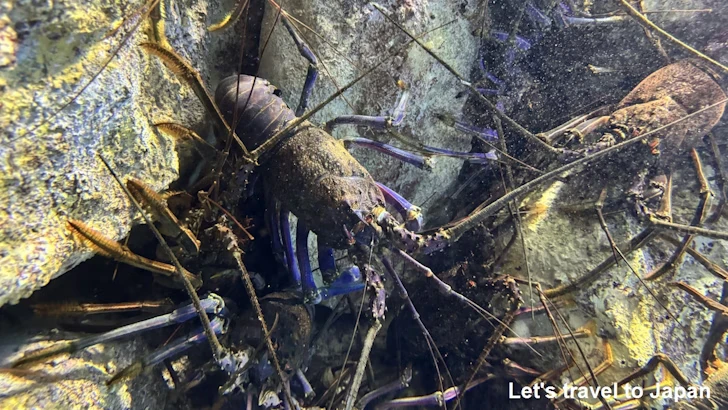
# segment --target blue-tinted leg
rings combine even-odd
[[[526,7],[526,14],[531,21],[542,28],[550,27],[552,21],[543,11],[533,5],[529,3]]]
[[[409,231],[417,232],[421,230],[423,223],[423,215],[420,208],[412,204],[399,194],[383,184],[376,182],[382,192],[388,204],[397,210],[397,211],[405,221],[405,226]]]
[[[334,253],[334,249],[330,247],[325,246],[319,239],[317,243],[318,264],[323,278],[331,278],[336,276],[336,265]]]
[[[290,213],[287,209],[282,207],[280,213],[279,217],[281,233],[283,241],[284,251],[288,265],[289,272],[293,279],[295,286],[297,287],[301,286],[301,273],[299,267],[298,261],[295,254],[291,233],[289,218]]]
[[[360,269],[355,265],[341,271],[337,279],[328,285],[319,289],[319,294],[322,300],[324,300],[336,296],[358,291],[364,289],[364,283],[362,280]]]
[[[154,351],[140,360],[125,368],[113,376],[106,384],[112,384],[118,381],[126,378],[135,376],[168,358],[172,358],[194,346],[207,340],[205,333],[202,328],[198,328],[192,335],[188,337],[184,336],[176,339],[169,344]],[[225,333],[226,329],[225,320],[219,317],[215,317],[210,323],[213,332],[218,335]]]
[[[300,117],[307,109],[310,97],[316,82],[318,74],[317,63],[317,59],[308,46],[298,34],[285,16],[281,14],[281,19],[285,27],[288,31],[302,56],[309,61],[309,65],[306,78],[298,106],[295,113],[297,117]]]
[[[282,264],[287,270],[287,263],[281,237],[279,213],[276,205],[273,203],[269,208],[267,214],[269,226],[271,233],[272,248],[276,261]]]
[[[321,300],[320,296],[319,296],[310,264],[308,245],[308,237],[309,231],[303,222],[299,219],[297,223],[296,240],[296,254],[301,273],[301,282],[304,299],[304,303],[318,304]]]
[[[327,132],[331,132],[335,126],[347,124],[366,126],[378,129],[386,129],[392,127],[398,127],[403,121],[409,96],[409,90],[404,90],[394,108],[391,116],[376,116],[354,115],[341,116],[327,122],[324,127]]]
[[[345,294],[363,289],[364,285],[361,280],[361,276],[359,268],[355,266],[344,269],[341,273],[337,275],[336,263],[333,249],[324,245],[319,240],[318,245],[318,256],[319,268],[324,277],[337,277],[329,285],[318,288],[313,288],[316,297],[316,301],[310,301],[307,303],[318,303],[331,297]],[[297,241],[297,250],[301,248]],[[311,273],[311,282],[313,285],[313,276]],[[305,270],[302,274],[306,275]],[[307,248],[305,253],[308,254]]]
[[[158,329],[173,324],[183,323],[198,316],[193,304],[179,308],[169,313],[134,323],[97,335],[90,336],[85,338],[55,343],[50,347],[27,353],[19,360],[12,365],[16,366],[25,363],[39,360],[62,353],[77,351],[93,345],[135,335],[149,330]],[[215,294],[211,294],[201,301],[201,307],[206,313],[216,315],[226,315],[224,300]]]
[[[523,37],[519,36],[515,36],[515,46],[523,51],[528,51],[532,46],[531,42]],[[498,31],[492,31],[491,34],[495,39],[501,42],[508,42],[509,34],[504,32]]]
[[[159,316],[121,327],[108,332],[78,340],[76,343],[76,348],[83,348],[100,343],[106,342],[120,338],[135,335],[145,331],[156,329],[175,324],[183,323],[197,316],[194,306],[190,304],[163,315]],[[201,306],[204,311],[209,314],[222,315],[225,313],[225,305],[223,299],[214,294],[210,294],[207,298],[201,300]]]
[[[364,138],[354,137],[341,139],[347,147],[355,145],[369,148],[393,157],[401,161],[415,166],[420,169],[431,170],[431,165],[429,159],[417,154],[383,143]]]

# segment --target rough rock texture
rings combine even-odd
[[[131,225],[133,214],[125,197],[95,155],[103,154],[122,176],[131,175],[161,190],[176,179],[178,163],[172,140],[153,131],[152,123],[162,121],[174,121],[192,126],[199,123],[204,114],[193,93],[173,77],[159,62],[144,54],[136,45],[146,39],[147,22],[143,23],[108,66],[78,98],[61,111],[56,112],[88,83],[138,19],[122,24],[142,3],[119,0],[102,1],[76,0],[34,2],[22,1],[3,2],[0,9],[0,66],[0,89],[3,93],[0,114],[0,261],[0,305],[16,302],[90,256],[92,252],[73,241],[65,226],[66,218],[78,218],[115,240],[125,236]],[[220,69],[229,70],[228,60],[220,56],[231,45],[233,30],[213,35],[206,32],[206,24],[221,17],[221,11],[207,12],[218,3],[192,0],[178,3],[168,9],[167,34],[172,45],[198,69],[206,80],[216,82]],[[118,33],[107,38],[111,30],[122,25]]]
[[[93,346],[71,355],[64,354],[24,368],[0,371],[0,409],[36,408],[59,409],[77,408],[92,409],[127,409],[164,408],[169,391],[164,380],[155,373],[143,374],[133,379],[120,382],[110,387],[105,384],[114,374],[132,363],[134,359],[142,356],[149,351],[139,339]],[[23,329],[3,332],[0,338],[0,367],[5,368],[24,353],[50,345],[48,339],[55,340],[71,339],[79,336],[69,333],[49,332],[26,322]]]
[[[646,284],[680,323],[675,322],[622,262],[601,275],[597,281],[584,286],[573,294],[577,307],[562,309],[573,328],[595,321],[597,334],[607,339],[613,348],[614,364],[600,380],[602,384],[612,383],[645,363],[656,353],[663,353],[672,358],[692,382],[699,383],[702,377],[698,358],[715,314],[680,290],[668,285],[672,282],[683,280],[714,301],[720,299],[723,281],[713,276],[689,255],[674,272]],[[568,180],[567,184],[556,182],[526,198],[521,205],[535,211],[523,221],[529,265],[534,279],[549,287],[568,283],[580,277],[612,254],[594,211],[590,209],[578,213],[566,212],[561,206],[578,203],[584,200],[595,201],[603,182],[609,183],[611,208],[606,217],[610,232],[619,245],[644,229],[646,225],[638,221],[632,207],[615,207],[620,195],[627,189],[632,177],[628,168],[613,159],[596,163],[592,174],[584,173]],[[619,91],[618,81],[635,84],[629,69],[637,71],[654,64],[657,68],[664,64],[648,43],[639,44],[645,39],[629,25],[601,29],[603,37],[598,37],[594,28],[571,28],[562,33],[563,38],[582,34],[585,42],[595,37],[610,40],[598,51],[582,51],[583,60],[573,59],[574,72],[578,72],[582,61],[609,68],[622,67],[625,71],[594,75],[594,80],[584,79],[582,89],[569,89],[570,82],[565,81],[564,99],[580,100],[579,104],[613,93],[612,101],[619,100],[630,88]],[[728,17],[724,2],[646,2],[646,8],[652,10],[713,8],[710,14],[667,14],[654,20],[683,40],[724,63],[728,62],[726,30],[715,30],[716,25],[725,24]],[[675,163],[673,205],[675,222],[689,224],[698,203],[698,186],[689,155]],[[650,272],[673,253],[675,246],[661,240],[653,240],[652,244],[626,257],[641,277]],[[694,247],[723,268],[728,264],[728,242],[698,237]],[[525,317],[515,325],[522,336],[552,334],[546,318],[538,318],[534,321]],[[699,149],[707,177],[715,194],[712,204],[716,205],[722,193],[717,185],[714,166],[708,149],[700,144]],[[524,272],[523,254],[520,246],[515,245],[501,271],[505,273]],[[603,358],[603,350],[598,339],[590,338],[582,341],[593,366]],[[622,56],[640,53],[646,56],[640,67],[618,63]],[[725,118],[713,131],[723,148],[726,135]],[[667,42],[662,42],[672,58],[690,55]],[[614,50],[608,45],[619,44],[626,38],[637,39],[624,49]],[[611,54],[617,59],[612,63],[596,63],[600,54]],[[724,218],[709,228],[726,231],[728,223]],[[665,371],[657,373],[657,380],[665,380]],[[718,355],[724,357],[724,347],[718,345]],[[528,304],[528,292],[524,290],[524,296]],[[580,376],[575,369],[573,378]],[[603,78],[601,86],[596,78]]]
[[[456,94],[464,89],[455,78],[413,43],[406,51],[399,54],[313,117],[315,123],[323,123],[337,116],[350,114],[383,115],[390,113],[398,97],[397,80],[402,80],[410,87],[411,96],[402,130],[424,144],[454,150],[469,151],[471,138],[441,124],[435,117],[436,113],[459,114],[464,99],[456,100]],[[381,59],[389,49],[402,45],[409,39],[369,4],[351,1],[330,2],[294,0],[285,2],[284,8],[292,15],[316,31],[324,40],[307,30],[301,32],[319,59],[320,74],[310,107],[319,103]],[[477,39],[472,36],[468,17],[474,13],[475,2],[430,1],[384,2],[380,4],[396,16],[399,22],[415,33],[423,33],[454,19],[453,23],[426,36],[422,39],[456,69],[467,76],[477,51]],[[375,179],[393,188],[416,205],[424,205],[424,212],[442,196],[453,182],[463,161],[437,158],[432,171],[423,171],[382,154],[364,149],[353,149],[354,156],[368,169]],[[297,105],[306,74],[308,63],[299,53],[283,24],[277,24],[263,57],[259,74],[283,90],[283,97],[292,108]],[[361,128],[343,126],[335,131],[334,136],[363,136],[403,146],[385,133],[372,134]],[[275,22],[275,12],[268,7],[262,37],[266,36]]]
[[[667,285],[675,281],[684,281],[712,299],[719,300],[723,283],[690,257],[686,256],[684,261],[674,273],[646,283],[649,288],[681,324],[676,323],[642,285],[623,262],[600,275],[597,281],[583,286],[573,294],[577,302],[577,308],[563,309],[573,329],[595,321],[597,335],[607,338],[613,349],[615,361],[608,373],[600,379],[604,384],[613,382],[646,363],[655,353],[665,353],[673,359],[690,380],[698,383],[701,379],[698,358],[714,315],[684,292]],[[531,207],[544,207],[547,211],[524,220],[524,228],[529,264],[534,280],[551,285],[567,284],[581,277],[612,254],[594,211],[586,211],[574,214],[558,210],[558,204],[574,203],[574,193],[558,181],[544,192],[529,197],[524,203]],[[697,203],[698,187],[692,171],[686,162],[684,170],[673,178],[679,188],[673,194],[674,220],[680,223],[689,223]],[[640,276],[644,276],[672,254],[674,246],[660,240],[653,240],[652,244],[626,257]],[[621,244],[641,232],[647,225],[638,222],[631,209],[623,209],[607,217],[608,228],[617,243]],[[728,243],[699,237],[695,242],[695,248],[723,267],[728,257]],[[544,317],[532,323],[530,318],[524,318],[518,329],[528,329],[523,335],[548,334],[552,331]],[[523,272],[522,250],[518,247],[511,252],[512,260],[504,267],[504,271],[517,269]],[[601,344],[595,337],[581,341],[582,345],[602,351]],[[590,353],[593,366],[603,359],[602,353]],[[725,219],[711,228],[727,230],[728,224]],[[714,174],[712,168],[706,168],[708,178]],[[524,296],[528,302],[528,294],[524,289]]]

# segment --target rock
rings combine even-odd
[[[596,281],[580,286],[572,295],[577,307],[561,309],[573,329],[595,322],[597,336],[604,337],[612,346],[615,361],[599,380],[602,385],[613,383],[643,365],[657,353],[667,354],[692,383],[701,383],[700,355],[715,314],[683,291],[670,286],[671,282],[684,281],[712,300],[720,301],[723,280],[712,275],[689,255],[674,271],[654,281],[646,281],[649,292],[623,261],[600,275]],[[606,220],[611,234],[619,245],[639,233],[648,226],[637,219],[633,208],[624,205],[624,194],[633,177],[627,154],[620,154],[593,163],[589,168],[564,182],[555,182],[524,199],[521,205],[533,211],[523,219],[528,261],[533,278],[546,288],[570,283],[613,255],[592,206],[579,212],[568,212],[563,207],[590,201],[593,205],[603,185],[610,187]],[[560,97],[554,97],[544,90],[554,90],[554,85],[529,84],[536,90],[526,96],[541,95],[544,100],[526,99],[523,103],[533,103],[534,110],[549,113],[548,98],[563,99],[571,109],[606,94],[606,103],[619,101],[630,89],[619,90],[618,82],[634,83],[666,63],[635,29],[635,24],[628,22],[623,25],[603,29],[569,28],[546,39],[561,48],[544,58],[551,68],[562,66],[562,71],[549,71],[549,76],[569,78]],[[654,20],[678,37],[722,62],[728,61],[723,34],[715,31],[715,24],[725,24],[727,15],[717,11],[726,8],[721,2],[646,2],[646,10],[714,8],[712,13],[654,15]],[[689,224],[698,204],[699,188],[689,155],[684,155],[673,165],[673,218],[676,223]],[[641,278],[674,253],[675,246],[657,238],[647,246],[626,257]],[[723,268],[728,257],[728,242],[698,237],[693,247]],[[698,148],[707,178],[715,195],[712,205],[725,195],[717,184],[716,170],[708,147],[700,144]],[[553,333],[546,319],[537,317],[535,322],[529,317],[522,318],[515,326],[523,330],[522,336],[549,335]],[[523,275],[524,265],[522,247],[515,245],[500,272]],[[597,365],[604,356],[600,341],[593,337],[581,341],[592,365]],[[587,63],[621,69],[610,74],[582,72],[580,80],[572,84],[576,75]],[[597,39],[605,46],[599,50],[584,46],[576,58],[565,59],[577,50],[569,48],[580,41],[588,45]],[[662,44],[673,59],[692,55],[663,39]],[[645,59],[634,65],[618,63],[625,56],[643,54]],[[728,223],[724,218],[707,227],[726,232]],[[724,141],[726,128],[720,124],[712,131],[719,141]],[[560,354],[555,348],[545,363],[561,363]],[[633,39],[631,45],[616,50],[610,45],[623,43],[625,39]],[[596,60],[611,54],[615,61],[606,65]],[[659,370],[655,380],[665,380],[665,370]],[[719,357],[725,357],[724,347],[719,345],[716,351]],[[672,402],[666,400],[651,406],[661,407]],[[524,298],[529,305],[529,292],[523,289]],[[633,73],[640,73],[652,65],[650,70],[635,78]],[[716,211],[714,206],[707,213],[711,215]],[[535,305],[541,305],[534,294]],[[553,38],[566,39],[556,43]],[[540,50],[542,57],[549,52]],[[683,235],[669,234],[680,239]]]
[[[391,112],[400,93],[396,81],[401,80],[410,87],[411,95],[401,132],[414,138],[422,144],[459,151],[469,151],[471,138],[442,124],[434,115],[438,113],[459,114],[464,100],[455,98],[464,89],[453,76],[416,45],[412,44],[313,117],[314,122],[320,124],[343,114],[385,115]],[[352,1],[338,1],[336,7],[325,1],[294,0],[285,2],[284,9],[316,32],[299,29],[318,58],[320,74],[309,107],[315,106],[386,56],[388,51],[405,43],[410,39],[370,5]],[[468,16],[472,15],[478,2],[435,1],[385,2],[381,5],[390,11],[398,21],[413,32],[419,34],[451,21],[452,23],[425,36],[423,40],[458,71],[467,75],[477,53],[477,38],[472,36]],[[379,153],[355,147],[352,154],[368,169],[375,179],[397,191],[414,204],[422,206],[427,220],[430,209],[454,182],[463,162],[459,160],[436,158],[433,171],[424,171]],[[283,91],[283,98],[292,108],[297,106],[309,63],[299,53],[283,24],[277,24],[262,58],[259,75],[266,78]],[[401,143],[382,132],[372,133],[361,127],[341,126],[333,134],[338,137],[357,136],[372,138],[401,147]],[[268,7],[262,32],[264,38],[275,22],[276,11]]]
[[[65,354],[16,369],[6,369],[10,364],[25,352],[45,347],[57,340],[68,340],[79,336],[66,332],[42,330],[34,323],[24,322],[24,329],[11,329],[6,326],[0,338],[0,368],[0,409],[34,408],[72,408],[120,410],[125,409],[164,408],[170,391],[162,377],[156,372],[146,372],[132,379],[122,380],[110,387],[105,384],[115,374],[148,352],[145,343],[138,339],[96,345],[72,354]]]
[[[123,19],[132,15],[141,4],[124,0],[94,1],[89,0],[37,1],[22,0],[3,4],[0,13],[0,84],[3,95],[0,116],[0,176],[2,183],[0,198],[0,305],[17,302],[90,256],[92,251],[72,239],[66,228],[66,218],[78,218],[111,238],[120,239],[129,231],[134,214],[129,203],[96,156],[102,154],[122,177],[129,175],[147,182],[160,191],[178,177],[178,161],[172,139],[155,132],[153,122],[174,121],[191,126],[198,125],[205,115],[193,93],[156,60],[144,54],[136,44],[146,40],[146,20],[124,45],[122,35],[133,29],[138,17],[123,24]],[[223,54],[236,39],[233,29],[221,34],[207,34],[206,25],[221,16],[219,3],[191,0],[178,3],[168,11],[167,34],[173,47],[203,73],[209,83],[230,72],[233,53]],[[121,46],[120,52],[101,73],[75,100],[71,101],[102,67],[113,50]],[[114,36],[111,30],[120,27]]]

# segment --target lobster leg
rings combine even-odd
[[[296,243],[294,249],[289,220],[290,212],[286,209],[281,209],[279,220],[283,242],[284,254],[288,262],[289,271],[297,287],[302,287],[305,303],[317,304],[324,300],[332,297],[357,291],[363,289],[359,267],[352,266],[340,273],[337,279],[328,285],[320,288],[316,285],[309,258],[307,240],[309,231],[299,218],[297,225]],[[319,255],[320,266],[322,270],[336,270],[332,249],[324,247]]]
[[[280,17],[283,24],[291,36],[299,51],[299,52],[305,59],[309,61],[309,65],[305,81],[298,106],[296,110],[295,115],[299,117],[304,114],[308,106],[309,100],[318,76],[317,60],[315,56],[308,46],[298,34],[293,27],[287,17],[282,13]]]
[[[447,389],[443,392],[439,391],[424,396],[408,397],[391,400],[376,406],[375,409],[380,410],[404,407],[445,407],[445,403],[449,402],[475,387],[495,377],[493,374],[473,380],[465,388],[459,387],[452,387]]]
[[[336,276],[336,263],[334,253],[334,249],[330,247],[324,245],[319,238],[317,242],[317,246],[318,254],[317,252],[318,259],[319,269],[324,279],[334,277]]]
[[[694,148],[691,153],[700,185],[700,190],[701,198],[690,226],[701,226],[703,222],[709,203],[709,199],[712,194],[709,187],[707,180],[703,172],[701,162],[696,150]],[[674,253],[667,261],[654,271],[645,276],[645,279],[655,279],[672,270],[679,265],[682,258],[685,253],[694,239],[694,235],[688,234],[683,237],[682,241]]]
[[[606,107],[601,107],[591,112],[578,117],[576,117],[557,127],[551,130],[537,134],[536,136],[550,145],[553,146],[559,142],[563,138],[578,131],[583,135],[586,129],[582,125],[593,120],[594,120]]]
[[[296,256],[298,261],[298,265],[301,271],[301,283],[304,299],[304,303],[310,303],[317,304],[321,302],[321,297],[318,293],[313,274],[311,268],[308,249],[308,238],[309,230],[300,218],[297,223],[296,234]]]
[[[375,116],[355,115],[341,116],[327,122],[323,128],[330,133],[335,126],[347,124],[366,126],[378,129],[386,129],[399,126],[404,118],[406,107],[409,97],[409,91],[404,89],[399,99],[394,108],[391,116]]]
[[[498,142],[498,136],[496,130],[491,128],[482,128],[472,125],[467,124],[461,121],[457,120],[449,114],[436,114],[437,118],[446,125],[464,133],[474,135],[487,142]]]
[[[334,249],[323,245],[319,241],[318,246],[318,254],[319,268],[324,278],[328,277],[330,278],[334,277],[336,278],[327,285],[319,289],[318,292],[323,301],[332,297],[358,291],[364,288],[360,270],[355,264],[345,269],[337,275],[337,271],[334,256]]]
[[[169,313],[124,326],[108,332],[79,339],[60,342],[46,348],[27,353],[20,359],[13,363],[13,367],[40,360],[63,353],[71,353],[93,345],[135,335],[143,332],[168,326],[174,324],[183,323],[198,316],[193,304],[188,304]],[[226,313],[225,303],[221,297],[211,293],[207,298],[201,300],[201,307],[206,314],[222,315]]]
[[[160,348],[151,353],[140,360],[133,363],[116,374],[107,382],[107,386],[113,384],[121,380],[136,376],[145,370],[150,368],[160,363],[166,359],[174,357],[192,347],[207,340],[205,333],[202,328],[198,328],[192,335],[188,337],[184,336],[176,339],[166,346]],[[219,317],[215,317],[211,322],[211,326],[215,334],[220,335],[226,332],[226,325],[225,320]],[[244,366],[245,362],[240,364]]]
[[[269,227],[271,234],[272,248],[275,259],[287,269],[287,261],[281,237],[280,220],[280,215],[275,201],[271,201],[272,203],[269,207],[267,213]]]
[[[352,145],[360,146],[372,149],[395,158],[401,161],[415,166],[420,169],[431,170],[431,163],[429,158],[383,143],[365,138],[354,137],[352,138],[342,138],[341,140],[347,148]]]
[[[293,280],[297,287],[301,285],[302,279],[299,264],[294,250],[294,246],[292,238],[289,218],[290,214],[289,210],[285,208],[281,208],[279,216],[279,222],[283,244],[285,257],[288,264],[288,268]]]
[[[400,195],[382,183],[376,182],[385,197],[385,201],[390,205],[395,208],[405,221],[405,227],[409,230],[415,232],[421,230],[423,223],[423,215],[420,207],[413,205]]]
[[[662,364],[669,373],[681,384],[686,387],[690,386],[690,383],[684,375],[669,357],[663,354],[657,354],[650,359],[644,366],[617,382],[617,385],[620,386],[635,379],[643,376],[655,370],[659,364]]]

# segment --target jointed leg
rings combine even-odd
[[[298,106],[295,113],[297,117],[299,117],[304,114],[308,106],[310,97],[316,82],[318,75],[317,60],[315,56],[308,46],[298,34],[286,16],[282,12],[280,17],[283,24],[291,36],[298,49],[300,54],[307,60],[309,61],[309,64],[305,81]]]
[[[288,266],[289,272],[292,277],[293,281],[296,286],[301,286],[302,278],[298,260],[294,248],[293,240],[291,234],[291,230],[289,218],[290,214],[289,210],[285,208],[281,208],[279,216],[279,227],[280,225],[282,239],[285,256]]]
[[[158,349],[115,374],[106,384],[110,385],[124,379],[137,376],[143,371],[152,367],[166,359],[174,357],[194,346],[207,340],[206,333],[199,327],[192,335],[188,337],[184,336],[176,339],[165,346]],[[225,319],[216,316],[210,323],[215,334],[220,335],[226,332],[227,326]],[[248,362],[238,363],[243,366]]]
[[[423,223],[423,216],[420,208],[412,204],[396,192],[381,183],[377,182],[377,184],[384,195],[386,202],[398,211],[405,222],[405,227],[409,230],[415,232],[419,231],[422,227]]]
[[[121,327],[108,332],[79,339],[68,341],[59,342],[49,347],[27,353],[12,366],[18,366],[23,364],[40,360],[63,353],[68,353],[77,351],[93,345],[135,335],[143,332],[168,326],[174,324],[183,323],[198,316],[195,307],[191,304],[175,310],[167,314],[159,316]],[[224,316],[226,311],[223,299],[213,293],[206,298],[201,300],[201,307],[204,313],[219,316]]]
[[[311,303],[316,304],[320,302],[321,298],[318,293],[310,263],[308,245],[308,238],[309,230],[300,219],[297,221],[296,238],[296,256],[300,270],[302,291],[303,291],[304,303]]]
[[[697,152],[694,148],[691,153],[700,185],[700,192],[701,198],[690,226],[701,226],[705,218],[705,213],[709,204],[709,199],[712,194],[702,169],[702,165],[698,156]],[[657,269],[645,276],[645,279],[652,280],[660,277],[666,273],[676,268],[680,263],[682,258],[692,242],[695,236],[690,233],[684,237],[676,250],[668,260]]]
[[[619,386],[623,385],[635,379],[651,373],[656,369],[658,365],[662,364],[669,373],[681,384],[685,387],[691,386],[691,384],[684,375],[677,367],[671,359],[663,354],[657,354],[650,359],[645,365],[616,383]]]
[[[297,226],[295,249],[292,239],[289,218],[290,212],[286,209],[282,209],[278,218],[283,240],[283,249],[286,261],[289,261],[288,268],[295,284],[302,289],[305,303],[317,304],[328,298],[361,290],[364,286],[359,268],[355,266],[351,266],[340,273],[335,280],[325,287],[317,287],[310,264],[307,239],[309,231],[299,218]],[[336,267],[332,248],[321,247],[319,251],[319,261],[321,270],[336,272]]]
[[[108,258],[170,278],[174,279],[176,270],[175,266],[145,258],[132,252],[129,248],[103,236],[100,232],[94,230],[81,221],[73,219],[68,219],[68,229],[78,238],[79,238],[96,252]],[[200,278],[183,268],[183,274],[190,282],[194,288],[199,288],[202,284]]]
[[[549,298],[554,298],[569,293],[578,289],[582,289],[587,285],[597,279],[599,275],[614,265],[616,261],[613,256],[609,256],[592,270],[572,283],[559,286],[555,288],[545,290],[544,295]],[[654,237],[656,233],[654,228],[648,227],[624,244],[618,248],[626,255],[642,247]]]
[[[409,90],[403,90],[392,112],[392,116],[375,116],[357,115],[341,116],[327,122],[324,127],[327,132],[331,132],[333,128],[339,125],[349,124],[366,126],[382,130],[399,126],[404,118],[406,107],[409,97]]]

